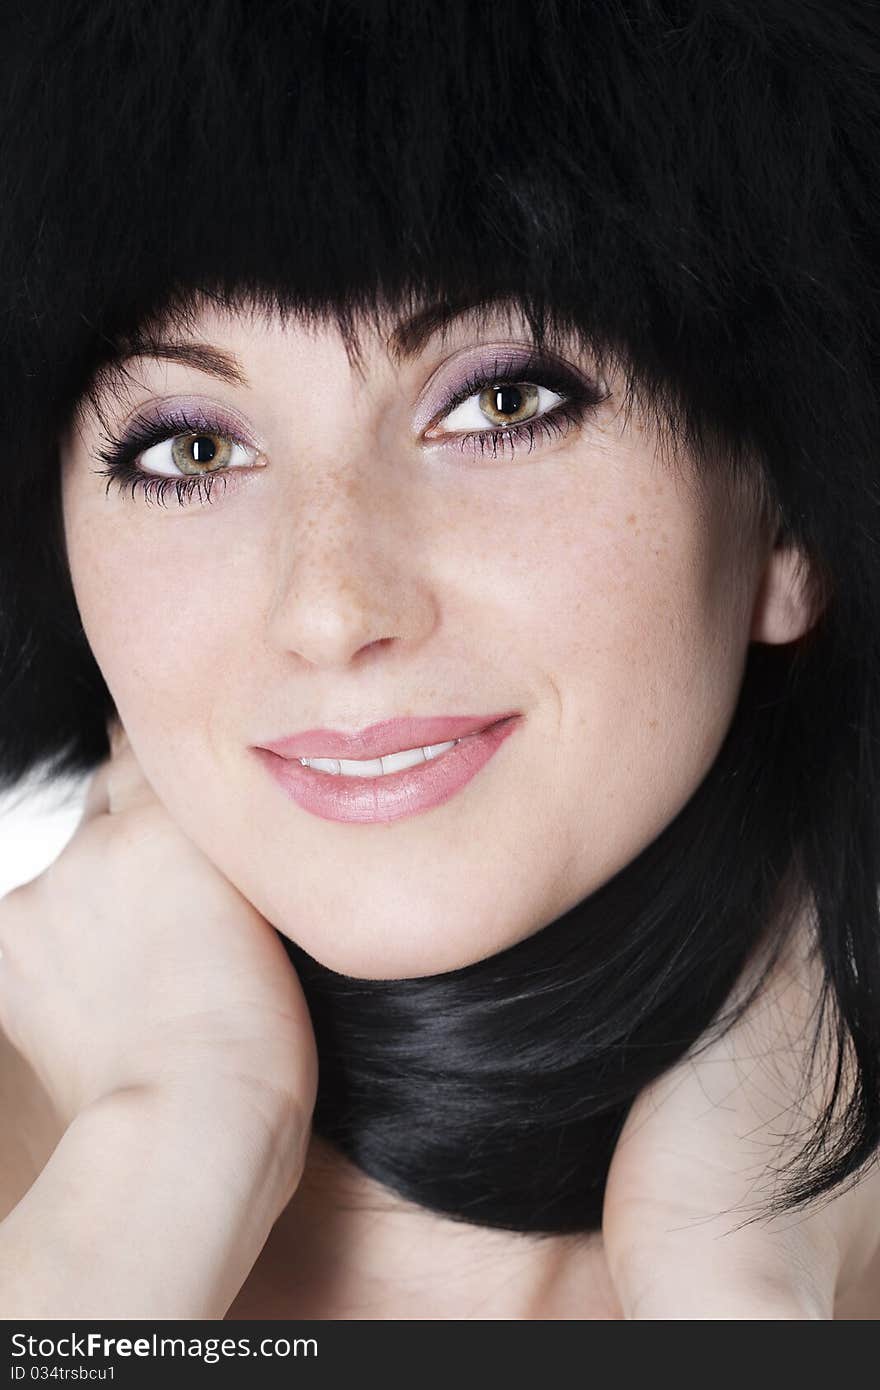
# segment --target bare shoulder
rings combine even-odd
[[[34,1183],[61,1137],[63,1130],[49,1099],[35,1074],[0,1029],[0,1220],[3,1220]]]

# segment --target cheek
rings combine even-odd
[[[194,533],[174,535],[174,523],[168,522],[168,534],[115,512],[109,520],[91,507],[79,514],[70,498],[65,505],[65,526],[71,579],[85,634],[122,720],[138,747],[144,749],[159,741],[173,747],[175,730],[211,719],[215,702],[223,697],[223,672],[228,669],[227,637],[231,624],[216,546],[210,546],[207,527],[197,545]]]
[[[603,674],[603,684],[617,693],[635,691],[662,677],[672,688],[689,682],[694,671],[712,675],[719,662],[705,659],[712,652],[726,669],[723,648],[740,626],[730,587],[719,575],[719,553],[713,541],[675,495],[671,481],[641,485],[635,497],[592,509],[588,517],[557,528],[552,549],[541,564],[529,564],[529,588],[534,612],[544,617],[554,662]]]
[[[589,845],[593,868],[600,879],[627,862],[678,813],[702,780],[717,755],[734,714],[749,642],[744,606],[735,599],[736,588],[719,577],[719,565],[727,562],[692,510],[682,506],[671,481],[646,484],[638,501],[592,516],[589,525],[567,536],[535,601],[547,615],[543,651],[547,672],[557,691],[561,723],[560,736],[572,773],[555,794],[560,803],[558,825],[574,826],[577,845]]]

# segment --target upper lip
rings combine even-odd
[[[310,729],[271,741],[262,742],[259,746],[288,759],[308,757],[326,757],[357,760],[374,759],[386,754],[444,742],[482,731],[503,720],[514,717],[514,712],[491,715],[469,716],[439,716],[420,718],[397,718],[375,723],[358,732],[351,733],[325,728]]]

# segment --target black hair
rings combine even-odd
[[[732,1014],[724,1006],[748,961],[784,942],[803,903],[825,978],[820,1014],[833,1020],[838,1062],[834,1093],[790,1171],[777,1203],[785,1210],[830,1192],[865,1168],[880,1146],[880,757],[880,485],[878,481],[878,28],[876,7],[853,0],[531,0],[494,7],[434,0],[209,0],[18,0],[0,8],[0,383],[4,460],[0,529],[0,786],[10,789],[36,768],[46,780],[92,770],[105,756],[113,700],[86,642],[70,583],[60,519],[58,441],[95,385],[159,327],[187,323],[198,302],[336,322],[356,363],[361,324],[408,320],[403,344],[463,307],[510,301],[522,306],[537,343],[571,331],[598,362],[622,368],[627,402],[647,409],[669,454],[739,481],[807,561],[816,617],[805,637],[779,646],[752,642],[735,715],[717,759],[685,808],[637,858],[576,907],[510,948],[464,968],[416,980],[358,980],[329,970],[286,939],[315,1023],[321,1072],[313,1128],[380,1182],[417,1203],[468,1222],[535,1233],[596,1230],[611,1152],[634,1096]]]

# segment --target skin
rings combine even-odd
[[[367,978],[419,976],[454,969],[499,951],[564,913],[635,857],[680,810],[708,771],[732,720],[750,640],[789,641],[807,625],[806,605],[792,594],[795,552],[780,549],[715,478],[706,498],[656,455],[657,440],[636,418],[623,422],[619,389],[577,429],[511,457],[461,453],[446,439],[427,443],[412,426],[418,406],[443,402],[426,384],[438,366],[456,385],[456,362],[476,346],[522,342],[522,329],[506,315],[476,331],[463,322],[399,370],[378,337],[370,340],[364,373],[353,371],[338,333],[204,310],[190,337],[235,353],[251,386],[229,385],[187,365],[138,358],[125,397],[105,396],[100,408],[114,429],[146,402],[187,398],[237,411],[262,447],[261,463],[234,489],[180,507],[172,490],[165,507],[107,486],[94,457],[102,429],[93,413],[71,431],[62,448],[63,516],[69,564],[83,626],[144,774],[180,826],[269,921],[329,968]],[[470,784],[440,807],[390,823],[348,825],[316,818],[286,799],[251,751],[256,742],[318,725],[351,730],[393,715],[486,714],[520,710],[523,724]],[[498,428],[477,410],[475,396],[466,425]]]
[[[176,340],[209,343],[236,355],[250,384],[229,384],[183,363],[137,358],[125,393],[104,393],[100,413],[116,432],[133,411],[155,401],[193,400],[238,412],[255,443],[249,476],[209,505],[158,506],[113,489],[95,472],[102,422],[87,410],[62,441],[62,504],[68,560],[83,626],[146,780],[177,823],[267,920],[331,969],[374,979],[448,971],[497,952],[547,924],[608,880],[659,834],[695,791],[717,754],[734,713],[750,641],[794,641],[810,624],[801,557],[715,475],[701,488],[662,459],[650,424],[620,411],[621,380],[610,380],[611,397],[564,436],[493,459],[423,435],[416,417],[443,399],[430,380],[437,370],[456,386],[475,348],[523,343],[523,325],[505,314],[478,326],[463,320],[401,368],[378,336],[369,338],[363,374],[353,369],[337,331],[205,309]],[[389,1195],[313,1138],[303,1179],[231,1311],[240,1316],[421,1317],[429,1295],[433,1317],[620,1317],[600,1238],[539,1241],[444,1221]],[[393,715],[487,714],[517,709],[523,724],[469,786],[441,807],[388,824],[343,825],[318,819],[287,800],[257,762],[250,745],[319,724],[350,730]],[[479,428],[475,396],[465,429]]]

